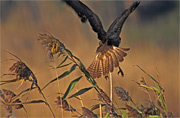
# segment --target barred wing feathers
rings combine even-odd
[[[94,78],[99,78],[103,75],[104,76],[109,76],[107,75],[111,72],[113,72],[114,68],[119,67],[120,67],[119,64],[121,62],[125,59],[123,58],[128,54],[124,51],[127,51],[131,48],[121,48],[113,46],[110,46],[108,50],[104,49],[102,50],[106,50],[105,52],[99,51],[98,50],[95,58],[88,68],[87,70],[89,71],[90,75]]]

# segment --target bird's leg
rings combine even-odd
[[[120,65],[119,67],[118,76],[120,72],[122,76],[123,78],[124,76],[124,74],[121,68],[120,69]]]
[[[112,103],[112,98],[113,100],[112,96],[112,92],[113,90],[112,91],[113,87],[112,83],[113,85],[112,78],[112,73],[109,73],[110,77],[109,75],[110,80],[109,78],[110,82],[110,99]]]

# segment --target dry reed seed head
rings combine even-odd
[[[153,109],[151,111],[152,113],[150,114],[155,115],[160,115],[160,111],[156,106],[154,102],[151,102],[149,106],[149,108]]]
[[[107,116],[118,118],[122,118],[122,116],[117,114],[115,111],[116,108],[115,108],[113,104],[112,106],[108,104],[105,104],[104,109],[105,110],[103,110],[106,115],[108,112],[109,115]]]
[[[0,95],[3,100],[6,104],[5,106],[6,110],[10,112],[12,108],[11,107],[13,106],[16,110],[17,109],[23,108],[23,105],[21,104],[15,104],[13,103],[20,103],[22,102],[18,99],[15,100],[12,102],[13,96],[14,97],[17,95],[15,94],[11,91],[10,90],[2,89],[2,91],[0,91],[0,94],[2,95]],[[14,104],[12,106],[11,104],[11,102]]]
[[[41,45],[45,47],[48,52],[48,56],[51,58],[53,58],[54,53],[55,54],[58,54],[58,57],[63,54],[64,56],[65,52],[65,47],[63,43],[62,43],[56,38],[50,34],[49,34],[43,33],[45,34],[40,34],[38,40],[42,41],[41,42]]]
[[[12,98],[15,96],[16,96],[12,91],[4,89],[2,89],[2,93],[0,93],[4,95],[1,95],[5,97],[3,97],[6,102],[11,102]]]
[[[104,111],[107,115],[107,113],[111,113],[112,111],[112,107],[106,104],[104,108]]]
[[[84,107],[82,107],[82,109],[83,117],[88,118],[97,118],[99,117],[90,110]]]
[[[111,106],[107,104],[104,106],[104,112],[106,113],[113,114],[111,113],[115,111],[112,111],[115,109],[114,106]]]
[[[108,103],[111,103],[111,101],[109,97],[102,89],[98,88],[98,89],[100,93],[98,93],[98,97],[100,101],[104,101]]]
[[[9,114],[7,117],[9,118],[12,114],[12,107],[8,105],[7,105],[5,106],[4,106],[6,110]]]
[[[159,107],[163,109],[162,103],[158,100],[157,99],[157,103]]]
[[[137,110],[130,106],[126,104],[125,105],[128,111],[128,113],[131,117],[142,118],[144,117],[137,111]]]
[[[140,83],[143,85],[147,85],[145,80],[142,76]],[[148,91],[149,91],[148,88],[143,87]]]
[[[0,91],[0,96],[4,101],[5,97],[1,90]]]
[[[163,118],[174,118],[174,116],[172,112],[168,112],[167,114],[164,112],[162,112],[162,114]]]
[[[140,83],[144,84],[142,85],[147,85],[144,78],[142,76]]]
[[[130,97],[127,91],[121,87],[114,87],[114,90],[116,94],[120,99],[120,100],[125,101],[129,101],[129,97]]]
[[[160,115],[158,110],[154,104],[155,103],[151,103],[149,106],[145,106],[141,105],[140,111],[141,111],[144,117],[148,117],[150,115]]]
[[[68,102],[59,96],[58,96],[56,101],[54,102],[60,107],[58,108],[62,108],[66,111],[73,111],[71,112],[76,111],[72,106],[68,104]]]
[[[23,108],[23,105],[22,104],[18,104],[22,102],[18,99],[17,99],[11,103],[19,103],[17,104],[12,105],[15,109],[19,109]]]
[[[16,79],[25,79],[25,80],[29,79],[30,75],[31,77],[32,72],[26,65],[25,63],[21,61],[18,61],[12,65],[9,69],[11,72],[15,73],[16,77]]]

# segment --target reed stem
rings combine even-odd
[[[110,73],[110,99],[112,102],[113,98],[112,94],[113,90],[112,92],[113,87],[112,83],[113,85],[112,78],[112,73]]]

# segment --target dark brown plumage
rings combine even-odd
[[[124,23],[128,16],[136,9],[140,2],[135,2],[127,9],[122,13],[120,17],[116,18],[114,22],[112,23],[106,33],[104,30],[102,24],[98,16],[90,9],[84,4],[80,1],[76,0],[63,0],[71,7],[72,7],[81,19],[82,22],[86,22],[88,20],[94,32],[96,32],[100,41],[99,45],[96,51],[96,56],[94,60],[88,68],[89,73],[90,73],[93,78],[99,78],[102,76],[100,75],[107,76],[111,71],[112,73],[115,67],[119,67],[119,72],[121,72],[122,76],[124,75],[122,70],[119,65],[119,62],[122,62],[127,54],[124,52],[127,51],[131,48],[120,48],[119,45],[121,41],[120,34]]]

